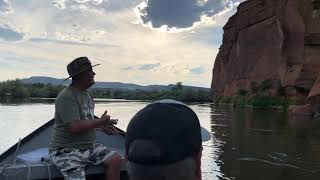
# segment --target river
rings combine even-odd
[[[237,109],[226,106],[218,106],[208,103],[191,103],[190,106],[197,114],[200,120],[201,125],[207,129],[212,133],[212,139],[204,144],[202,160],[202,175],[204,180],[241,180],[281,180],[304,179],[311,180],[320,179],[320,119],[313,119],[303,116],[290,116],[282,112],[275,112],[263,110]],[[21,102],[13,102],[9,101],[0,103],[0,154],[15,143],[52,118],[54,113],[54,99],[39,100],[35,99],[34,100]],[[109,100],[104,100],[100,99],[96,101],[96,115],[100,115],[107,109],[112,118],[119,119],[118,126],[125,130],[129,121],[134,114],[148,104],[149,102]]]

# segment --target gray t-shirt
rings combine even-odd
[[[52,132],[51,141],[49,147],[50,149],[63,148],[67,147],[68,148],[86,149],[92,147],[93,143],[95,143],[95,129],[94,129],[79,133],[73,133],[68,130],[68,127],[71,122],[75,120],[80,120],[89,121],[94,119],[94,103],[92,98],[88,91],[81,91],[71,86],[68,86],[60,92],[56,99],[55,106],[55,125]]]

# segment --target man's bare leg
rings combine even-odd
[[[120,180],[120,176],[121,160],[121,156],[117,153],[113,155],[108,159],[103,162],[105,172],[105,176],[106,180]]]

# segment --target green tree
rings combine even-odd
[[[178,90],[182,90],[183,89],[182,82],[178,82],[177,81],[176,86]]]

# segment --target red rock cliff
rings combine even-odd
[[[216,58],[213,71],[212,88],[214,95],[221,96],[230,96],[235,94],[240,90],[251,91],[253,84],[260,83],[265,80],[271,80],[277,90],[269,93],[277,94],[280,88],[285,95],[292,96],[302,95],[306,97],[318,76],[320,71],[320,0],[247,0],[239,5],[236,14],[231,17],[224,27],[223,42]]]

